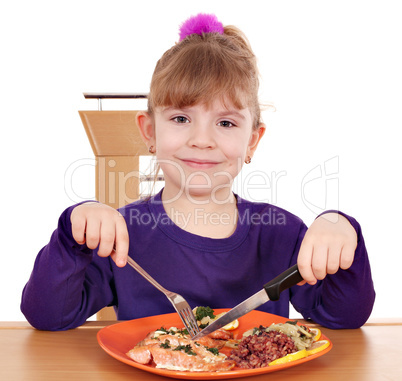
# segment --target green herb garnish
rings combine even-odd
[[[160,331],[163,332],[168,333],[170,332],[163,327],[160,328],[155,331]]]
[[[201,307],[198,307],[195,314],[196,318],[196,320],[200,321],[201,320],[205,317],[210,317],[211,319],[215,319],[214,310],[207,306],[208,307],[204,307],[200,306]]]
[[[189,333],[187,329],[185,327],[184,329],[178,330],[177,333],[180,334],[185,335],[189,335]]]
[[[205,346],[206,349],[215,355],[219,355],[219,351],[218,348],[210,348]]]
[[[175,351],[184,351],[186,354],[195,356],[197,355],[192,349],[191,345],[189,344],[187,345],[180,345],[173,349]]]
[[[166,338],[165,342],[160,344],[160,347],[163,348],[167,349],[171,348],[170,343]]]

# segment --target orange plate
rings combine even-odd
[[[190,372],[161,369],[156,368],[150,365],[143,365],[135,362],[129,358],[126,354],[132,348],[150,332],[162,327],[168,328],[173,327],[184,327],[177,313],[170,313],[172,314],[159,315],[127,321],[108,326],[100,330],[97,335],[98,342],[103,349],[110,355],[120,361],[136,368],[162,376],[180,379],[186,379],[205,380],[249,377],[285,369],[312,360],[325,354],[332,348],[332,344],[322,351],[304,358],[288,363],[254,369],[247,369],[235,368],[234,370],[222,372]],[[274,323],[283,323],[289,320],[289,319],[275,315],[254,310],[239,319],[240,326],[237,329],[232,331],[235,338],[241,338],[242,334],[247,330],[260,325],[268,326]],[[221,312],[228,311],[228,309],[215,309],[217,314]],[[324,334],[319,340],[328,339]]]

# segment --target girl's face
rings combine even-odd
[[[225,202],[231,194],[231,186],[234,179],[240,171],[244,162],[248,156],[252,157],[257,145],[265,130],[263,124],[258,130],[252,129],[253,117],[249,109],[236,109],[229,104],[226,106],[219,101],[214,101],[209,108],[203,105],[196,105],[180,109],[172,107],[160,108],[155,109],[153,135],[150,143],[155,146],[157,158],[165,177],[165,188],[164,193],[174,198],[186,193],[187,197],[191,196],[195,199],[213,198],[218,202]]]

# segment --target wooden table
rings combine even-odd
[[[165,378],[145,372],[115,360],[103,351],[97,343],[96,335],[99,329],[114,322],[89,322],[77,329],[61,332],[53,332],[37,331],[24,322],[0,322],[0,380],[98,380],[161,380]],[[333,349],[322,357],[289,369],[254,377],[247,377],[247,380],[268,381],[280,380],[337,381],[360,381],[402,380],[402,319],[371,321],[359,330],[331,330],[323,328],[322,332],[333,341]]]

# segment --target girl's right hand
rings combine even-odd
[[[122,267],[126,265],[129,245],[129,239],[127,227],[125,220],[121,214],[115,209],[109,206],[100,203],[92,202],[81,204],[74,208],[71,214],[72,233],[73,237],[78,244],[86,244],[89,249],[95,249],[99,246],[98,251],[98,255],[102,257],[106,257],[110,255],[115,262],[117,266]]]

